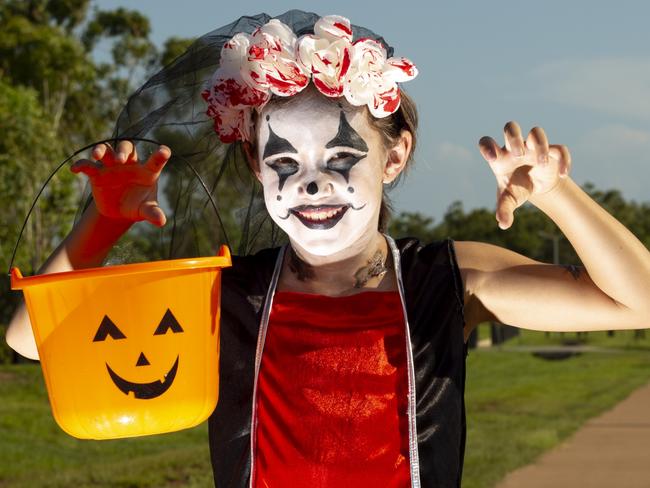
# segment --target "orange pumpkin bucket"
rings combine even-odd
[[[210,415],[218,400],[219,329],[221,269],[231,265],[230,251],[222,245],[218,256],[113,266],[27,277],[23,277],[17,268],[11,269],[11,287],[23,290],[38,350],[54,418],[64,431],[77,438],[106,439],[147,435],[174,431],[198,425]]]

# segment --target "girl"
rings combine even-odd
[[[383,233],[387,214],[382,192],[408,167],[415,146],[417,118],[414,103],[391,82],[412,78],[417,71],[406,59],[388,58],[379,40],[353,39],[348,19],[334,16],[295,21],[295,11],[279,17],[285,24],[258,16],[258,30],[229,37],[221,54],[221,64],[204,95],[221,141],[242,144],[251,169],[263,186],[265,206],[274,222],[287,233],[290,245],[236,258],[223,275],[220,402],[210,420],[210,447],[217,486],[460,486],[465,438],[464,392],[466,339],[477,323],[493,320],[535,330],[567,331],[642,328],[650,326],[650,254],[632,234],[591,199],[569,177],[571,158],[566,146],[550,144],[542,128],[534,128],[524,137],[516,122],[505,124],[503,146],[488,136],[479,140],[479,149],[497,179],[497,222],[503,230],[512,225],[514,210],[528,200],[546,213],[568,237],[586,268],[569,268],[541,263],[500,247],[483,243],[446,240],[425,245],[412,238],[395,241]],[[161,227],[167,219],[157,200],[157,180],[172,151],[164,145],[142,165],[132,143],[123,140],[114,148],[100,144],[93,149],[93,160],[79,160],[72,169],[90,177],[94,200],[74,229],[42,268],[47,273],[99,266],[115,242],[135,221],[146,220]],[[19,309],[6,336],[10,345],[26,357],[37,357],[27,315]]]

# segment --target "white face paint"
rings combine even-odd
[[[266,207],[272,218],[288,235],[293,244],[312,255],[321,256],[333,255],[365,241],[376,234],[382,195],[384,165],[387,153],[382,144],[380,136],[367,122],[365,113],[361,109],[345,113],[337,102],[330,99],[309,97],[263,111],[258,124],[258,160],[260,164],[260,179],[263,185]]]

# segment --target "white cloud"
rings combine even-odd
[[[544,98],[552,101],[599,111],[621,116],[629,116],[644,120],[650,120],[650,57],[611,57],[586,60],[566,60],[545,64],[532,71],[533,85],[538,87],[537,92]]]
[[[442,143],[435,145],[433,153],[435,162],[438,163],[446,163],[467,162],[475,160],[478,154],[478,149],[473,152],[463,146],[450,142],[442,142]]]
[[[637,128],[619,124],[608,124],[591,130],[582,135],[571,147],[574,179],[580,183],[590,181],[602,189],[616,188],[622,190],[624,197],[640,201],[650,201],[650,193],[648,186],[648,168],[650,164],[650,130]]]
[[[637,160],[646,160],[650,159],[650,131],[631,127],[620,124],[611,124],[596,128],[586,133],[578,140],[577,145],[584,153],[593,156],[604,157],[608,159],[633,156]]]

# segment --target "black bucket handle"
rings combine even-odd
[[[123,138],[110,138],[94,142],[83,147],[74,152],[60,163],[48,177],[36,195],[30,208],[24,220],[17,240],[13,250],[7,275],[11,275],[11,272],[19,244],[30,216],[37,202],[47,185],[59,170],[72,159],[81,153],[99,144],[113,143],[113,145],[120,141],[131,141],[151,143],[159,146],[164,144],[160,142],[152,139],[135,137]],[[209,189],[197,171],[189,161],[183,156],[176,155],[175,157],[179,158],[189,167],[196,177],[205,191],[217,216],[222,229],[226,243],[230,248],[229,240],[218,209]]]

